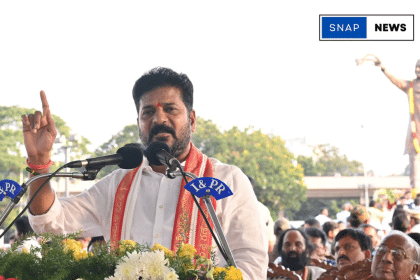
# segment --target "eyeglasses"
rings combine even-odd
[[[381,256],[385,254],[388,250],[391,252],[392,256],[395,261],[402,261],[409,258],[405,252],[403,250],[399,249],[390,249],[385,246],[381,246],[383,245],[376,247],[375,253],[376,255]]]

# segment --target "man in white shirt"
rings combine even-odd
[[[320,213],[320,214],[315,217],[316,220],[318,220],[322,228],[322,225],[326,222],[332,220],[327,216],[329,215],[328,210],[327,208],[323,208]]]
[[[192,197],[183,194],[185,189],[181,187],[181,178],[169,179],[164,176],[165,167],[152,165],[145,159],[140,167],[129,171],[120,169],[105,177],[91,188],[78,196],[58,199],[48,183],[41,191],[29,208],[31,223],[36,231],[51,231],[57,233],[66,233],[82,230],[82,236],[104,236],[105,240],[131,239],[137,242],[150,244],[159,243],[171,249],[178,240],[180,228],[179,218],[182,214],[195,215],[183,210],[184,204],[177,200]],[[231,189],[234,195],[215,202],[216,212],[236,262],[245,279],[266,279],[268,259],[265,240],[266,231],[261,225],[256,198],[249,181],[239,168],[221,163],[215,159],[208,159],[191,144],[191,136],[196,128],[196,115],[192,108],[193,94],[193,86],[186,75],[177,73],[168,68],[155,68],[142,76],[136,83],[133,89],[133,96],[138,114],[139,135],[142,143],[147,146],[156,141],[165,142],[171,149],[172,155],[188,168],[197,169],[195,163],[202,164],[204,172],[208,172],[228,185]],[[27,116],[22,116],[24,138],[28,156],[28,163],[40,173],[48,173],[50,162],[49,153],[56,136],[55,128],[45,93],[41,92],[43,114],[39,111]],[[115,205],[125,188],[126,178],[131,178],[128,187],[129,191],[122,214],[116,218],[114,214],[120,210]],[[199,242],[195,239],[199,234],[199,225],[194,224],[190,231],[187,242]],[[29,188],[29,197],[33,196],[43,180],[39,180]],[[226,264],[217,248],[216,253],[221,267]],[[121,223],[114,223],[119,219]]]

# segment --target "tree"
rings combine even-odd
[[[29,109],[16,106],[6,107],[8,106],[0,106],[0,180],[6,179],[10,179],[20,183],[21,174],[27,175],[25,170],[26,166],[26,160],[23,138],[21,116],[30,114],[36,111],[35,109]],[[64,136],[67,140],[70,136],[71,130],[61,118],[55,115],[53,115],[54,122],[58,133],[57,137]],[[87,154],[88,154],[87,145],[89,142],[86,138],[82,137],[82,142],[72,149],[71,158],[79,158]],[[6,225],[12,221],[18,213],[18,209],[14,209],[5,221]],[[3,212],[8,202],[5,198],[0,204],[0,211]],[[52,171],[56,170],[61,164],[57,163],[51,167]],[[53,153],[58,153],[58,150],[53,150]],[[21,201],[22,202],[26,200],[25,196]]]
[[[363,164],[355,160],[352,161],[348,160],[347,155],[339,155],[339,149],[329,144],[322,144],[314,148],[314,155],[318,159],[314,162],[312,157],[300,156],[299,155],[297,159],[299,164],[303,167],[305,176],[333,176],[337,173],[343,176],[347,176],[364,175]]]
[[[124,127],[123,130],[112,136],[110,140],[101,145],[100,147],[95,150],[93,156],[98,157],[113,154],[115,154],[119,148],[129,143],[134,143],[139,142],[138,129],[137,125],[133,124]],[[119,168],[115,165],[108,165],[101,169],[97,176],[98,179],[102,178],[113,171]]]
[[[299,210],[302,201],[306,201],[306,187],[303,181],[303,169],[299,166],[293,164],[294,158],[293,154],[286,149],[284,141],[278,136],[263,134],[260,130],[256,130],[251,127],[241,130],[235,127],[222,133],[211,121],[197,118],[197,130],[193,135],[193,140],[194,145],[207,155],[218,159],[223,162],[238,166],[246,174],[255,180],[255,185],[254,190],[258,199],[269,208],[273,216],[277,217],[279,211],[284,210],[288,213],[294,210]]]
[[[19,182],[19,178],[20,172],[25,170],[26,166],[26,159],[24,156],[24,146],[22,129],[21,116],[33,113],[36,110],[13,106],[9,107],[5,106],[0,106],[0,174],[1,178],[8,178]],[[70,136],[71,130],[61,118],[55,115],[52,115],[58,132],[57,137],[64,136],[67,140]],[[86,138],[82,137],[82,142],[72,149],[71,158],[79,158],[87,154],[88,154],[87,144],[91,143]],[[53,170],[57,168],[58,164],[52,166]],[[53,149],[53,153],[58,153],[59,151]],[[71,143],[64,143],[68,145]]]

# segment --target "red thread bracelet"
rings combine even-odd
[[[27,158],[26,162],[29,168],[31,168],[33,171],[45,169],[49,168],[50,166],[55,164],[55,162],[54,162],[50,159],[48,163],[45,165],[37,165],[29,163],[28,158]]]

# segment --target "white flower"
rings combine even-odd
[[[140,267],[141,271],[140,276],[144,278],[145,280],[149,279],[160,280],[165,280],[165,275],[171,273],[171,269],[167,266],[169,261],[165,259],[163,251],[157,250],[159,251],[147,252],[143,252],[140,261]]]
[[[114,276],[105,279],[108,280],[138,280],[140,276],[144,280],[178,280],[179,278],[174,269],[169,267],[169,263],[167,259],[165,259],[163,251],[157,250],[157,251],[138,253],[137,252],[129,253],[121,261],[117,266],[115,272]]]
[[[171,271],[170,272],[166,274],[164,279],[167,280],[178,280],[179,278],[179,277],[176,273],[174,269],[170,268]]]
[[[113,279],[132,280],[138,280],[140,276],[139,259],[140,261],[141,255],[136,252],[132,252],[134,253],[128,253],[128,255],[122,259],[122,262],[117,265],[114,276],[115,278]]]

